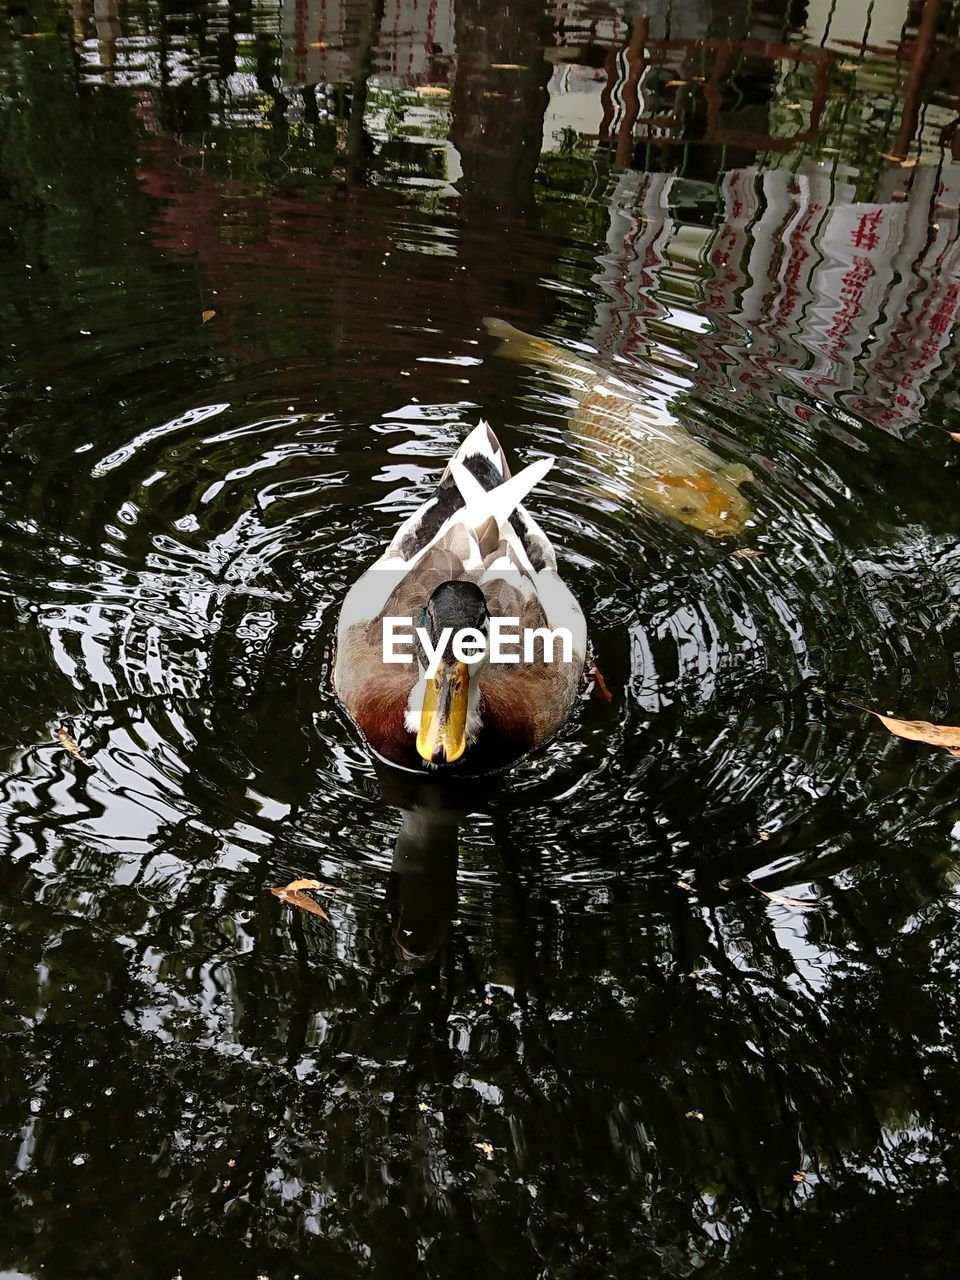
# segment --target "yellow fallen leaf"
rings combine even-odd
[[[420,96],[426,96],[449,97],[450,91],[447,87],[432,85],[424,85],[416,87],[416,93]]]
[[[806,1181],[807,1176],[805,1172],[801,1170],[796,1173],[792,1176],[794,1182],[798,1183],[802,1183]]]
[[[319,41],[309,43],[308,47],[318,49],[326,49],[328,46],[327,42]]]
[[[215,310],[211,309],[207,309],[202,312],[201,318],[203,324],[205,324],[214,318],[217,314]]]
[[[493,1156],[494,1148],[492,1144],[488,1142],[474,1142],[474,1147],[485,1155],[488,1160],[492,1160]]]
[[[949,437],[956,442],[960,443],[960,432],[948,432]]]
[[[525,64],[505,63],[490,63],[490,69],[517,70],[526,69]]]
[[[331,921],[324,909],[304,892],[304,888],[323,888],[320,882],[302,879],[293,881],[289,885],[270,889],[271,893],[285,903],[319,916],[327,922]]]
[[[65,726],[60,725],[56,731],[56,736],[65,750],[80,763],[90,769],[96,769],[96,765],[82,753],[76,741]]]
[[[891,733],[905,739],[943,748],[955,756],[960,757],[960,728],[946,725],[937,725],[929,722],[902,720],[892,716],[882,714],[865,707],[858,707],[879,719]]]
[[[702,1122],[704,1120],[704,1116],[702,1112],[698,1110],[690,1110],[685,1113],[685,1118],[692,1118]]]
[[[673,80],[666,82],[665,87],[683,87],[690,83],[686,80]]]
[[[761,557],[765,554],[757,549],[743,547],[731,553],[731,558],[740,558],[744,559],[749,558]]]
[[[877,153],[882,158],[897,164],[901,167],[906,168],[914,167],[917,163],[916,159],[910,159],[901,157],[891,153],[881,153]]]
[[[694,886],[683,879],[679,879],[675,882],[679,887],[689,892],[694,892]]]

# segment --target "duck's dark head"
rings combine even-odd
[[[485,596],[477,585],[466,580],[449,580],[435,589],[417,622],[429,641],[429,651],[418,634],[415,647],[421,670],[421,681],[414,693],[414,698],[422,695],[416,732],[416,748],[423,760],[432,765],[451,764],[460,758],[479,729],[479,674],[485,664],[489,617]],[[470,662],[459,659],[453,651],[454,639],[468,629],[479,634],[482,642],[472,644],[478,655]],[[430,674],[430,656],[443,643],[443,650],[434,674]]]

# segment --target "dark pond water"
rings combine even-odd
[[[957,1251],[960,761],[890,735],[852,702],[911,718],[960,724],[960,463],[957,359],[960,298],[959,22],[953,4],[594,4],[450,0],[207,4],[7,1],[0,7],[0,945],[0,1272],[7,1277],[247,1277],[948,1276]],[[439,794],[379,775],[329,689],[337,604],[482,412],[517,459],[558,458],[532,503],[584,607],[612,700],[585,699],[559,739],[484,793]],[[731,466],[749,467],[750,522],[736,537],[710,538],[649,508],[631,438],[589,430],[569,379],[495,354],[488,315],[591,357],[650,420],[681,428]],[[327,920],[284,904],[267,891],[302,876],[321,880]],[[95,769],[63,748],[63,727]]]

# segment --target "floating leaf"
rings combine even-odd
[[[820,905],[816,900],[794,898],[788,895],[762,889],[753,882],[748,880],[749,886],[770,900],[776,903],[802,910],[810,910],[815,909]]]
[[[494,1148],[492,1144],[488,1142],[474,1142],[474,1147],[485,1155],[488,1160],[492,1160],[493,1156]]]
[[[211,309],[202,311],[201,319],[203,324],[205,324],[214,318],[217,314],[215,310]]]
[[[897,164],[903,168],[914,168],[917,162],[916,159],[901,157],[891,153],[885,153],[878,153],[881,158]]]
[[[321,889],[325,887],[318,881],[306,879],[298,879],[285,886],[270,889],[271,893],[285,903],[319,916],[329,922],[330,918],[321,906],[308,896],[304,889]]]
[[[694,892],[694,886],[683,879],[678,879],[676,882],[677,886],[688,892]]]
[[[96,765],[82,753],[76,741],[65,726],[61,725],[56,729],[56,737],[67,752],[80,763],[90,769],[95,769]]]
[[[490,69],[517,70],[527,69],[526,68],[525,64],[505,63],[490,63]]]
[[[686,80],[681,80],[673,80],[667,81],[665,87],[684,87],[690,82]]]
[[[792,1175],[792,1177],[794,1182],[799,1183],[803,1183],[807,1180],[807,1175],[805,1171],[801,1170]]]
[[[423,85],[416,88],[416,93],[421,96],[449,97],[450,91],[447,87],[434,85]]]
[[[960,432],[948,432],[949,437],[954,441],[960,443]]]
[[[750,558],[761,557],[765,554],[758,549],[743,547],[731,553],[731,557],[745,559]]]
[[[701,1111],[694,1109],[695,1110],[690,1110],[685,1113],[685,1118],[692,1118],[702,1122],[704,1120],[704,1116]]]
[[[904,720],[877,712],[865,707],[860,707],[856,704],[851,704],[879,719],[891,733],[905,739],[943,748],[955,756],[960,757],[960,728],[946,725],[937,725],[929,722]]]

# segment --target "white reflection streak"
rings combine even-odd
[[[200,423],[220,414],[231,406],[227,402],[193,408],[159,426],[151,428],[137,436],[128,444],[101,459],[92,470],[93,476],[100,477],[120,466],[144,446],[184,428],[196,426]]]

